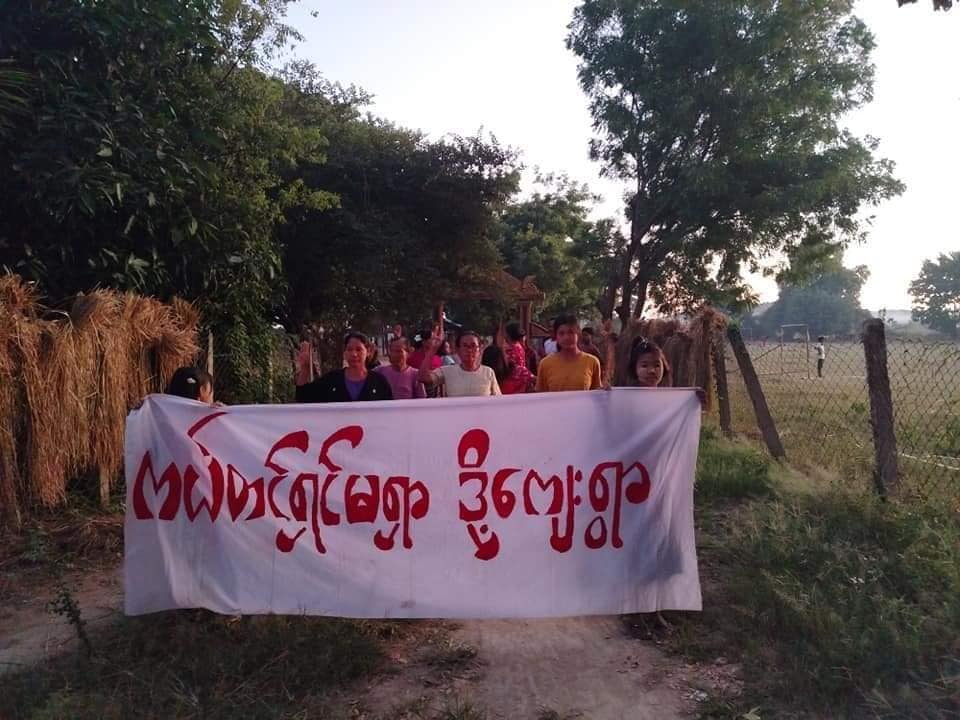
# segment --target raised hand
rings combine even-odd
[[[304,341],[300,343],[298,351],[295,357],[296,370],[295,377],[295,382],[298,386],[308,384],[312,379],[312,348],[309,342]]]

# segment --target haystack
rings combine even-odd
[[[149,298],[103,290],[77,296],[66,312],[43,309],[29,285],[13,275],[0,277],[0,504],[0,513],[8,525],[18,526],[24,509],[35,505],[52,506],[64,502],[69,482],[95,472],[99,475],[101,497],[108,493],[122,466],[125,415],[149,393],[162,391],[177,367],[193,363],[199,351],[197,340],[198,313],[191,305],[176,299],[170,306]]]
[[[614,374],[614,385],[628,385],[627,369],[631,344],[635,337],[643,336],[657,343],[663,350],[671,367],[673,386],[711,388],[713,375],[712,350],[716,334],[726,327],[726,316],[709,306],[705,306],[688,319],[666,318],[636,319],[622,332],[616,347],[616,366]]]

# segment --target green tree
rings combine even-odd
[[[743,325],[765,335],[776,336],[782,325],[804,323],[808,325],[812,335],[844,335],[857,333],[870,314],[860,305],[860,293],[869,276],[869,270],[863,265],[851,269],[843,266],[841,253],[835,252],[815,261],[806,258],[804,267],[794,267],[792,272],[781,273],[779,298],[759,316],[747,315]]]
[[[939,255],[936,261],[928,260],[924,262],[919,276],[911,283],[909,291],[913,299],[913,318],[934,329],[947,334],[954,338],[960,337],[960,252]]]
[[[515,154],[492,139],[451,137],[431,142],[421,134],[371,116],[359,117],[358,106],[367,100],[362,96],[349,96],[333,113],[339,120],[323,127],[330,143],[324,163],[305,163],[296,173],[307,188],[322,188],[337,193],[339,206],[325,211],[294,209],[281,229],[289,291],[282,322],[292,330],[309,321],[339,328],[367,324],[375,327],[401,319],[414,320],[429,316],[432,305],[468,288],[482,287],[501,263],[496,250],[496,214],[517,190],[518,176]]]
[[[30,81],[20,87],[26,100],[19,112],[3,116],[7,123],[0,135],[0,165],[12,171],[0,174],[0,264],[37,282],[54,299],[101,284],[166,297],[177,293],[197,302],[230,359],[217,370],[228,397],[256,397],[271,333],[272,308],[284,295],[274,228],[289,205],[330,205],[332,196],[308,192],[281,176],[302,159],[321,160],[324,140],[317,126],[291,126],[284,111],[291,98],[283,82],[262,72],[271,52],[284,45],[293,33],[280,22],[287,0],[158,0],[145,5],[119,0],[60,2],[11,3],[0,28],[0,49]]]
[[[863,22],[852,15],[853,0],[812,0],[808,2],[680,0],[586,0],[575,10],[566,44],[580,59],[578,72],[599,136],[591,142],[591,157],[601,162],[604,174],[631,183],[627,215],[631,233],[607,279],[601,310],[607,316],[615,309],[623,320],[641,313],[650,291],[667,307],[677,299],[671,289],[699,287],[701,293],[743,296],[740,272],[776,250],[789,254],[804,246],[849,242],[862,236],[859,208],[903,191],[892,175],[892,163],[874,158],[876,141],[858,139],[840,127],[841,116],[871,100],[873,77],[870,55],[875,42]]]
[[[591,221],[589,215],[599,198],[591,193],[586,185],[579,184],[563,176],[548,176],[537,177],[537,189],[528,199],[508,205],[500,217],[499,249],[509,272],[520,279],[532,274],[547,297],[539,310],[541,317],[550,318],[563,311],[586,313],[595,310],[615,247],[622,239],[612,220]]]

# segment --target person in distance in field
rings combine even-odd
[[[388,345],[389,364],[380,366],[376,371],[382,374],[389,383],[392,391],[393,399],[426,398],[426,393],[424,388],[417,378],[417,369],[409,366],[408,361],[409,346],[406,337],[396,336],[391,339]]]
[[[493,370],[481,364],[480,345],[480,337],[476,332],[464,331],[457,338],[456,347],[460,360],[460,364],[431,369],[431,362],[442,340],[438,333],[424,341],[425,356],[418,372],[419,381],[426,385],[444,388],[447,397],[461,397],[501,395],[501,391]]]
[[[349,332],[345,335],[343,356],[346,367],[329,372],[311,382],[310,377],[312,361],[309,343],[302,343],[297,358],[296,387],[296,402],[301,403],[315,403],[390,400],[393,396],[390,385],[381,373],[369,371],[367,367],[368,339],[362,332]]]
[[[580,335],[579,323],[574,315],[561,315],[553,322],[558,351],[545,357],[539,364],[536,385],[536,392],[549,392],[599,389],[604,387],[599,360],[593,355],[582,351],[579,345]]]
[[[204,370],[194,367],[181,367],[175,371],[166,389],[165,394],[177,396],[210,404],[214,404],[213,377]]]

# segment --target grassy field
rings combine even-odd
[[[712,697],[702,708],[702,717],[729,720],[745,718],[960,718],[960,530],[952,511],[937,503],[884,503],[866,489],[841,487],[782,467],[771,467],[764,453],[749,445],[723,441],[707,426],[698,464],[696,497],[699,555],[705,607],[702,614],[667,613],[666,624],[644,615],[626,618],[627,627],[636,635],[653,640],[692,660],[709,660],[721,656],[741,664],[745,691],[735,697]]]
[[[828,343],[824,377],[817,378],[815,354],[802,343],[786,344],[751,342],[748,347],[789,460],[798,467],[826,469],[848,482],[869,486],[872,476],[873,450],[863,345],[854,342]],[[910,494],[960,496],[960,344],[908,341],[888,339],[888,365],[894,409],[899,465],[905,491]],[[727,360],[734,430],[752,438],[759,438],[752,406],[731,352]]]

